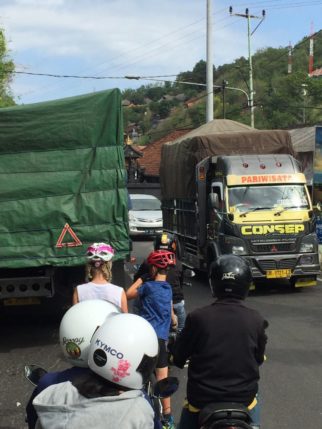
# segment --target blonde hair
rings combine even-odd
[[[86,267],[85,268],[86,274],[86,278],[89,282],[93,279],[96,274],[101,273],[107,282],[111,282],[112,278],[112,261],[102,261],[101,265],[97,267],[92,263],[87,263]]]

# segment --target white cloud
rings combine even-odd
[[[135,59],[139,52],[147,51],[146,59],[154,58],[154,63],[165,53],[169,56],[169,47],[171,53],[171,45],[178,46],[180,33],[176,35],[175,30],[192,21],[188,10],[179,18],[177,13],[169,17],[169,10],[175,9],[169,6],[169,0],[164,1],[159,10],[152,5],[153,1],[142,0],[141,2],[127,1],[110,2],[96,1],[52,1],[39,2],[32,0],[20,0],[3,8],[2,17],[4,29],[7,29],[12,51],[18,53],[24,50],[42,49],[44,57],[51,55],[81,54],[87,57],[104,57],[104,55],[125,55],[124,60]],[[61,45],[69,46],[69,49],[61,49]],[[157,41],[153,45],[149,45],[151,40]],[[168,48],[164,53],[163,45]],[[173,32],[173,37],[166,34]],[[138,3],[144,6],[138,8]],[[204,10],[200,15],[204,15]]]
[[[1,10],[0,25],[4,28],[13,60],[29,71],[47,73],[105,75],[120,76],[127,74],[148,75],[157,75],[177,73],[191,69],[199,59],[206,59],[206,0],[126,0],[1,0]],[[214,15],[213,40],[213,59],[215,66],[230,62],[239,57],[248,55],[247,38],[247,23],[245,19],[229,16],[228,9],[230,3],[225,0],[213,1]],[[296,31],[300,31],[294,20],[294,13],[291,19],[278,9],[274,16],[274,10],[269,12],[265,21],[251,39],[253,52],[262,47],[286,45],[292,36],[286,34],[287,42],[282,41],[281,33],[291,32],[291,28],[285,28],[285,22],[291,22]],[[72,91],[77,91],[95,85],[92,83],[64,81],[44,85],[41,80],[39,93],[40,97],[73,95]],[[303,29],[301,37],[292,37],[296,43],[305,34]],[[284,10],[289,14],[294,11],[289,8]],[[56,88],[55,92],[49,93],[49,88]],[[35,79],[26,78],[34,85]],[[14,86],[14,92],[20,87]],[[280,4],[287,1],[280,0]],[[129,87],[131,82],[127,81]]]

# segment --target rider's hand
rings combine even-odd
[[[151,278],[150,274],[142,274],[140,277],[142,281],[142,283],[144,283],[150,280],[151,280]]]
[[[178,318],[175,314],[174,316],[172,316],[171,326],[173,330],[177,330],[178,326]]]

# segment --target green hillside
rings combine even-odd
[[[256,52],[252,55],[255,116],[255,127],[259,129],[290,128],[313,125],[322,122],[322,78],[312,78],[308,77],[309,51],[309,38],[306,37],[293,47],[292,56],[292,73],[288,74],[288,47],[273,48],[269,47]],[[206,95],[205,86],[192,85],[187,83],[206,84],[206,63],[201,59],[192,70],[179,73],[174,83],[168,82],[144,85],[137,89],[123,91],[125,127],[130,130],[135,129],[139,136],[138,143],[143,144],[159,139],[176,128],[195,128],[205,122],[205,111]],[[248,58],[240,57],[230,64],[226,64],[214,69],[214,85],[216,85],[214,99],[214,118],[226,118],[250,125],[250,111],[247,100],[249,96],[249,65]],[[314,69],[322,68],[322,29],[314,35]]]

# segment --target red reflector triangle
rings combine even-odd
[[[66,223],[57,241],[56,246],[57,248],[66,247],[73,247],[80,246],[83,244],[82,243],[68,223]],[[69,242],[63,242],[64,238],[67,233],[73,238],[73,241]]]

